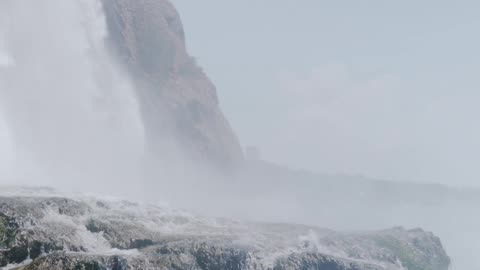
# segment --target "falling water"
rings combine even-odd
[[[28,172],[37,179],[34,184],[42,184],[73,187],[78,187],[89,181],[104,183],[106,187],[121,178],[135,177],[135,165],[143,152],[143,130],[133,89],[126,74],[112,59],[105,41],[108,31],[100,0],[1,0],[0,5],[0,119],[4,117],[7,127],[0,127],[0,132],[10,134],[13,139],[15,156],[15,169],[23,173],[15,175],[21,179]],[[9,147],[8,136],[0,136],[0,147]],[[0,159],[13,159],[3,152]]]

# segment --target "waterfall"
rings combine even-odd
[[[133,87],[127,75],[113,59],[105,41],[108,34],[105,17],[100,0],[1,0],[0,5],[0,118],[5,118],[7,128],[0,127],[0,132],[8,132],[14,144],[15,160],[15,169],[24,173],[29,170],[38,180],[32,184],[62,185],[70,187],[82,185],[88,181],[109,185],[127,177],[135,177],[135,163],[142,157],[144,144],[143,128]],[[6,141],[10,140],[1,136],[0,140]]]

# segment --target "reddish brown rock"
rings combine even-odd
[[[184,30],[179,15],[171,3],[167,0],[103,0],[106,13],[111,41],[121,60],[132,74],[135,80],[146,131],[149,148],[158,153],[165,151],[165,147],[173,142],[195,160],[207,160],[223,167],[229,167],[234,166],[243,160],[243,154],[239,143],[227,120],[220,109],[215,86],[196,63],[186,50]]]

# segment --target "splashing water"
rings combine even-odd
[[[23,172],[16,177],[22,177],[28,171],[37,177],[35,184],[61,185],[67,177],[69,188],[77,181],[81,181],[78,186],[85,185],[88,180],[109,185],[107,179],[116,180],[127,177],[135,177],[136,169],[134,165],[143,154],[143,130],[132,85],[126,75],[111,58],[105,40],[108,34],[105,18],[100,0],[2,0],[0,4],[0,109],[15,145],[15,170]],[[7,133],[6,128],[0,127],[0,132]],[[0,136],[0,140],[7,141],[6,136]]]

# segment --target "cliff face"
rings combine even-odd
[[[449,265],[449,260],[438,238],[431,233],[419,229],[407,230],[400,228],[364,233],[339,233],[320,228],[298,225],[246,223],[224,219],[206,218],[182,211],[149,205],[142,205],[126,201],[105,200],[80,196],[71,197],[39,190],[15,190],[10,192],[4,189],[4,195],[0,195],[0,267],[7,266],[20,269],[52,270],[111,269],[119,270],[140,269],[245,270],[249,269],[266,270],[293,270],[297,269],[328,270],[447,270]]]
[[[120,60],[127,67],[135,81],[145,126],[149,149],[155,152],[166,152],[166,146],[173,142],[187,154],[197,160],[209,160],[221,166],[231,166],[243,159],[243,153],[236,137],[220,109],[215,87],[195,61],[186,51],[184,30],[178,13],[168,0],[103,0],[104,8],[106,14],[111,44]]]

